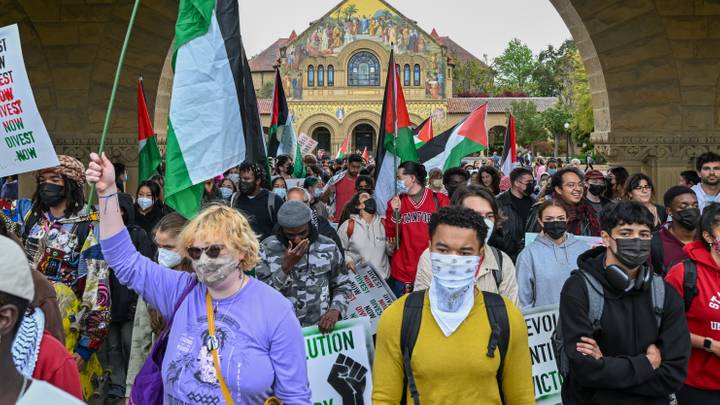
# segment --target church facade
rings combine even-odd
[[[281,38],[249,61],[256,90],[266,88],[274,82],[275,68],[279,68],[288,104],[294,119],[296,133],[304,133],[318,141],[318,147],[335,153],[346,136],[350,137],[350,150],[375,150],[383,97],[391,48],[395,50],[395,59],[404,91],[411,122],[415,126],[431,116],[436,135],[454,125],[474,109],[484,103],[489,103],[487,126],[491,133],[491,142],[503,142],[496,137],[504,132],[506,112],[517,98],[453,98],[453,69],[456,64],[478,59],[448,37],[442,37],[434,29],[428,33],[383,0],[345,0],[310,25],[305,31],[298,35],[294,32],[287,38]],[[259,99],[259,106],[263,125],[269,125],[272,99]],[[535,103],[541,111],[555,103],[555,98],[524,98]]]

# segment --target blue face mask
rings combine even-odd
[[[283,188],[273,188],[272,192],[279,196],[284,200],[286,199],[287,194],[287,190]]]
[[[221,193],[223,198],[226,200],[230,200],[231,197],[233,193],[233,191],[231,188],[225,187],[221,187],[220,190]]]
[[[548,168],[547,173],[552,176],[553,175],[557,172],[557,169],[549,169]]]
[[[407,193],[408,192],[408,188],[405,183],[401,180],[398,179],[396,182],[397,186],[397,192],[401,194],[403,193]]]

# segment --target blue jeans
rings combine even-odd
[[[402,282],[390,277],[387,281],[388,285],[398,299],[403,295],[408,292],[412,292],[413,287],[413,283],[406,283]]]

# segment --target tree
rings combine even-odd
[[[535,96],[546,97],[557,97],[561,96],[563,89],[571,83],[571,77],[574,67],[572,57],[573,53],[577,51],[573,40],[566,40],[559,48],[549,45],[547,49],[540,52],[537,58],[537,63],[535,69],[531,75],[536,87],[536,92]]]
[[[516,140],[518,145],[530,145],[535,142],[546,141],[549,136],[542,115],[538,112],[535,103],[528,101],[516,101],[511,104],[512,110],[515,118],[516,134]]]
[[[583,62],[578,52],[575,51],[572,58],[574,69],[572,76],[572,85],[570,88],[572,92],[570,95],[572,102],[571,107],[572,115],[571,130],[576,144],[582,145],[586,145],[583,151],[592,150],[594,147],[591,141],[591,135],[594,130],[594,118],[591,94],[586,70]]]
[[[272,96],[273,91],[274,87],[274,83],[270,82],[266,82],[261,88],[256,91],[256,97],[259,99],[264,99],[271,98]]]
[[[458,61],[453,70],[453,95],[467,94],[472,93],[491,93],[493,90],[494,73],[491,68],[476,60],[470,60],[466,62],[460,62],[454,54],[453,59]]]
[[[536,68],[537,63],[530,48],[517,38],[510,41],[507,47],[501,55],[494,59],[493,68],[496,72],[495,80],[495,84],[498,89],[509,91],[523,91],[533,95],[536,89],[536,85],[533,80],[532,75]]]
[[[348,20],[355,14],[358,12],[358,7],[354,4],[349,4],[344,10],[345,19]]]

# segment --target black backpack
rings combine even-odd
[[[695,262],[690,259],[685,259],[683,262],[684,269],[683,286],[683,296],[685,308],[685,312],[688,312],[695,297],[698,295],[699,291],[697,287],[697,267]]]
[[[420,405],[420,400],[411,365],[411,358],[418,335],[421,322],[424,302],[425,290],[410,293],[405,302],[401,330],[401,349],[403,357],[404,371],[404,383],[401,404],[406,405],[407,391],[409,388],[414,405]],[[499,393],[502,403],[505,403],[502,387],[504,360],[508,349],[510,332],[508,315],[504,300],[500,295],[486,291],[482,291],[484,301],[491,329],[491,333],[487,348],[487,356],[494,359],[496,349],[499,348],[500,354],[500,364],[496,375]]]

